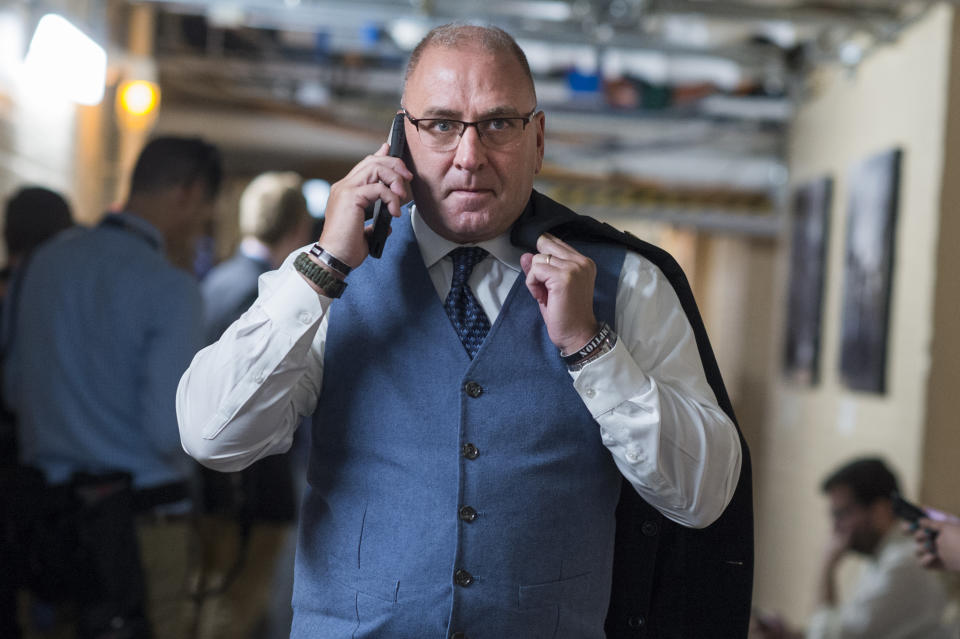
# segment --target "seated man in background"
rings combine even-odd
[[[851,461],[833,472],[823,481],[822,490],[829,502],[834,531],[826,546],[818,586],[818,605],[805,633],[789,630],[778,616],[758,616],[753,620],[752,635],[760,639],[845,639],[852,638],[875,639],[933,639],[957,637],[958,627],[945,621],[949,598],[945,585],[934,575],[923,571],[914,559],[914,550],[910,538],[903,534],[893,510],[891,494],[899,489],[896,477],[882,460],[875,458],[862,458]],[[837,590],[837,571],[842,559],[851,553],[867,557],[867,563],[850,596],[841,602]]]

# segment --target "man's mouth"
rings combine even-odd
[[[492,194],[493,190],[488,188],[470,187],[456,187],[450,189],[448,193],[452,194],[473,195],[478,194]]]

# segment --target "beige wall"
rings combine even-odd
[[[75,218],[82,223],[91,223],[100,218],[105,206],[111,202],[108,185],[115,180],[108,118],[112,103],[112,94],[109,88],[104,101],[99,106],[78,106],[65,100],[36,95],[24,89],[16,79],[20,55],[5,49],[0,60],[0,207],[16,189],[26,185],[44,186],[62,194],[70,204]],[[4,8],[0,15],[3,26],[2,36],[21,40],[18,44],[24,46],[30,36],[33,23],[28,12]],[[64,2],[74,8],[73,15],[87,15],[92,20],[96,12],[75,2]],[[0,241],[0,264],[6,261],[3,247]]]
[[[931,366],[927,393],[926,432],[921,479],[920,496],[925,503],[954,512],[960,512],[960,473],[957,469],[960,450],[960,422],[954,398],[960,386],[960,333],[957,329],[960,316],[960,287],[957,276],[960,271],[960,253],[956,247],[960,232],[960,161],[960,79],[957,72],[960,67],[960,17],[955,14],[953,26],[953,46],[947,111],[949,115],[944,145],[945,153],[943,185],[940,206],[940,226],[936,260],[936,276]]]
[[[0,83],[0,208],[4,207],[7,200],[18,188],[28,185],[42,186],[59,192],[68,200],[76,213],[77,204],[72,196],[73,176],[73,165],[72,161],[75,107],[68,104],[54,104],[33,100],[18,91],[10,84]],[[6,261],[5,244],[0,241],[0,264]]]
[[[779,363],[773,360],[773,349],[775,307],[781,303],[776,297],[776,262],[780,247],[790,245],[777,239],[725,236],[702,236],[694,283],[695,292],[725,384],[732,401],[740,427],[749,446],[754,463],[764,455],[762,433],[768,418],[770,380],[776,376]]]
[[[756,237],[734,233],[718,234],[632,218],[611,216],[602,219],[615,227],[629,232],[668,251],[682,267],[693,291],[739,423],[754,458],[761,454],[761,433],[767,420],[768,394],[774,363],[771,356],[773,323],[772,312],[778,250],[782,243],[776,238]]]
[[[817,92],[800,109],[791,133],[789,160],[794,185],[825,174],[835,177],[825,288],[820,384],[812,388],[789,384],[779,375],[774,376],[767,421],[760,444],[763,454],[755,463],[755,482],[758,505],[758,534],[756,604],[761,608],[782,611],[795,622],[802,622],[812,610],[819,559],[829,528],[825,506],[817,487],[825,473],[850,457],[865,453],[882,453],[897,467],[906,493],[917,498],[921,480],[928,384],[930,368],[937,238],[939,229],[948,72],[952,30],[952,10],[941,5],[903,35],[896,44],[871,55],[854,73],[825,72],[816,82]],[[888,356],[887,393],[883,396],[849,391],[838,380],[838,362],[849,171],[865,158],[897,146],[904,150],[895,251]],[[773,305],[777,316],[774,326],[784,326],[788,250],[783,250],[777,265],[778,298]],[[772,351],[778,371],[783,336],[780,328]],[[844,573],[847,583],[855,567],[849,565]]]

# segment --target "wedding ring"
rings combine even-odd
[[[547,254],[547,265],[550,265],[552,256],[551,254]]]

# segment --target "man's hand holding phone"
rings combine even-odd
[[[944,569],[952,571],[960,571],[960,519],[953,515],[931,508],[922,508],[905,500],[898,494],[892,494],[894,513],[907,523],[907,528],[913,535],[916,546],[916,554],[924,567],[935,569]]]
[[[925,567],[933,569],[943,569],[956,572],[960,571],[960,523],[955,517],[945,521],[927,518],[919,519],[919,528],[914,534],[914,539],[916,543],[916,552],[921,564]],[[931,544],[931,534],[935,540]]]
[[[352,268],[359,266],[370,253],[366,235],[368,231],[365,226],[366,211],[375,206],[378,200],[382,201],[381,207],[385,208],[394,217],[400,217],[402,206],[411,199],[409,185],[413,176],[400,157],[390,157],[390,144],[384,143],[374,154],[364,158],[342,179],[332,185],[326,209],[324,227],[319,242],[322,247]]]

